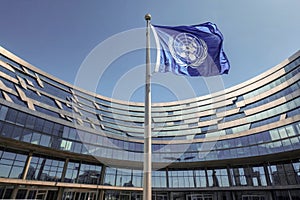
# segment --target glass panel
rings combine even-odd
[[[293,185],[297,184],[297,175],[292,164],[293,163],[287,163],[283,165],[284,169],[286,174],[287,182],[289,185]]]
[[[65,177],[64,182],[66,182],[75,183],[78,175],[79,167],[79,163],[69,162],[67,168]]]
[[[60,181],[62,173],[64,162],[62,161],[56,160],[40,157],[33,156],[31,160],[31,161],[28,174],[27,175],[26,179],[34,180],[53,181]]]
[[[143,171],[139,170],[133,170],[133,175],[132,182],[133,186],[138,187],[142,187],[143,177]]]
[[[48,147],[50,145],[50,141],[51,137],[46,135],[42,135],[40,141],[40,145],[43,146]]]
[[[279,164],[277,165],[270,165],[268,166],[268,170],[269,172],[272,185],[287,185],[287,180],[285,174],[284,168],[283,165]]]
[[[115,186],[116,184],[116,172],[117,172],[116,168],[114,168],[106,167],[105,174],[104,185],[108,185]]]
[[[98,184],[99,182],[101,170],[101,167],[96,165],[85,164],[81,164],[80,167],[78,178],[78,183],[91,184]]]
[[[22,154],[18,154],[11,152],[4,151],[3,154],[0,154],[0,177],[7,178],[21,178],[22,176],[23,169],[25,165],[25,162],[27,158],[27,156]]]
[[[236,186],[247,186],[247,184],[244,168],[232,168],[234,169],[230,169],[232,177],[233,177],[233,184],[234,182]]]
[[[207,170],[208,178],[209,182],[209,186],[218,187],[228,187],[229,185],[229,181],[227,171],[227,169],[215,169],[213,170]]]
[[[295,175],[298,185],[300,182],[300,162],[295,162],[294,164],[293,162],[293,167],[296,175]]]
[[[163,187],[167,187],[166,180],[166,171],[153,171],[152,174],[152,187],[159,188]]]
[[[195,171],[196,187],[206,187],[206,177],[205,170],[197,170]]]
[[[115,185],[120,186],[133,187],[132,178],[132,170],[126,169],[118,169],[117,172],[117,184]]]
[[[253,186],[267,186],[266,178],[264,170],[265,169],[261,166],[262,167],[252,167],[252,178]]]

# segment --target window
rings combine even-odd
[[[67,167],[66,174],[64,180],[64,182],[75,183],[76,183],[76,180],[78,175],[79,167],[79,163],[73,162],[69,162]]]
[[[279,164],[277,165],[270,165],[268,166],[268,170],[270,177],[272,185],[287,185],[287,180],[285,174],[284,168],[283,165]]]
[[[1,151],[0,152],[0,177],[7,178],[22,178],[22,174],[25,164],[27,157],[26,155],[14,153],[15,152]]]
[[[62,170],[63,172],[64,161],[56,160],[37,156],[33,156],[31,160],[29,170],[26,179],[31,180],[53,181],[59,181],[61,180]]]
[[[244,168],[232,168],[234,169],[230,169],[233,182],[234,185],[237,186],[247,186],[246,176],[245,173]]]
[[[168,171],[169,179],[169,187],[172,188],[190,188],[195,187],[194,184],[193,171],[191,170],[187,171],[181,170],[183,171]]]
[[[104,184],[104,185],[108,185],[115,186],[116,184],[116,177],[117,169],[115,168],[106,167],[105,173]]]
[[[265,169],[261,166],[262,167],[254,167],[250,168],[252,169],[252,175],[251,173],[252,177],[251,175],[252,178],[253,186],[267,186],[266,178],[264,170]]]
[[[227,171],[227,169],[215,169],[213,170],[207,170],[207,171],[209,186],[218,187],[229,187],[229,181]]]
[[[166,178],[166,171],[153,171],[152,174],[152,187],[160,188],[167,187]]]
[[[82,163],[80,166],[78,177],[78,183],[89,184],[99,184],[100,179],[101,167],[96,165],[86,164]]]
[[[206,175],[205,170],[195,170],[194,174],[195,172],[196,187],[206,187]]]

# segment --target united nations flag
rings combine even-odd
[[[215,24],[208,22],[203,24],[190,26],[181,26],[173,27],[152,25],[151,28],[152,28],[160,56],[158,56],[158,66],[155,71],[164,72],[172,72],[179,75],[198,76],[213,76],[223,74],[227,74],[230,68],[229,62],[223,50],[223,36]]]

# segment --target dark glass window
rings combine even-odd
[[[259,121],[251,123],[250,129],[251,127],[251,129],[254,128],[265,125],[276,122],[277,121],[279,121],[280,117],[281,116],[276,116],[272,117]]]
[[[35,122],[36,118],[35,116],[29,115],[28,114],[25,125],[26,128],[30,128],[33,129],[34,127]]]
[[[271,184],[274,185],[286,185],[288,184],[286,174],[285,176],[285,171],[283,165],[281,164],[277,164],[279,165],[269,165],[268,168],[269,175],[271,180]]]
[[[293,164],[294,171],[295,173],[295,177],[298,184],[300,183],[300,162],[299,161],[295,161]]]
[[[13,133],[14,127],[14,125],[13,124],[5,123],[4,123],[2,127],[1,134],[2,136],[11,138]]]
[[[27,114],[26,114],[22,112],[18,112],[18,115],[16,120],[16,124],[25,126],[27,117]]]
[[[101,171],[101,166],[86,164],[81,164],[80,166],[78,178],[78,183],[91,184],[99,184]]]
[[[295,116],[300,114],[300,108],[298,108],[287,112],[287,118]]]
[[[39,144],[39,142],[40,144],[41,134],[34,132],[33,134],[32,132],[31,143],[34,144]]]
[[[105,185],[115,186],[116,185],[116,181],[117,169],[115,168],[106,167],[105,173],[104,184]]]
[[[22,174],[25,164],[27,157],[26,155],[16,153],[12,152],[4,151],[0,151],[0,177],[5,178],[22,178]]]
[[[159,188],[163,188],[167,187],[166,172],[167,171],[153,171],[152,174],[152,187]]]
[[[196,169],[195,174],[196,187],[207,187],[207,183],[206,174],[205,170],[197,170]]]
[[[142,187],[143,177],[143,172],[140,170],[132,170],[132,185],[135,187]],[[126,184],[129,186],[130,186],[130,184]]]
[[[231,121],[242,118],[245,116],[244,112],[240,112],[242,113],[237,113],[232,115],[226,116],[225,115],[224,121],[226,122]]]
[[[70,129],[69,133],[68,138],[73,140],[77,140],[77,130],[73,128],[70,128]]]
[[[74,183],[78,182],[75,180],[77,180],[79,169],[79,165],[81,164],[74,162],[69,162],[67,167],[66,174],[64,180],[64,182]]]
[[[29,170],[26,179],[33,180],[52,181],[59,181],[61,180],[62,170],[63,172],[64,161],[56,160],[43,157],[35,156],[33,156],[31,160]]]
[[[117,169],[117,173],[116,186],[122,186],[131,187],[135,186],[133,184],[132,176],[133,178],[133,173],[131,169]]]
[[[237,186],[247,186],[247,181],[245,169],[241,167],[242,168],[236,168],[230,169],[233,182],[234,185]]]
[[[18,116],[18,111],[17,111],[13,109],[9,108],[5,119],[7,121],[15,123],[16,122],[17,114]]]
[[[50,136],[46,135],[41,135],[40,142],[39,144],[42,146],[49,147],[50,146],[51,138]]]
[[[13,135],[12,133],[11,138],[16,140],[20,140],[21,137],[23,132],[23,128],[16,126],[15,126],[13,131]]]
[[[248,169],[251,170],[251,174],[252,182],[253,186],[267,186],[267,184],[264,168],[263,166],[258,166],[260,167],[253,167]]]
[[[64,126],[60,124],[55,123],[52,130],[52,134],[56,136],[62,137]]]
[[[52,134],[52,128],[53,130],[54,123],[49,121],[45,121],[42,132],[49,134]]]
[[[9,109],[7,108],[9,107],[3,106],[0,105],[0,120],[4,120],[5,119]],[[1,91],[0,93],[1,95]]]
[[[43,125],[44,127],[45,120],[41,118],[36,118],[34,126],[34,130],[41,132],[43,129]]]
[[[59,118],[59,114],[50,110],[44,108],[36,105],[35,106],[36,111],[43,113],[47,115],[53,116],[54,117]]]
[[[32,141],[31,140],[32,135],[32,131],[28,129],[24,129],[23,131],[23,135],[22,136],[21,141],[28,142]]]
[[[291,164],[293,163],[287,163],[283,164],[283,165],[285,172],[288,184],[291,185],[293,185],[297,184],[297,175],[293,165]]]
[[[191,188],[195,187],[194,182],[193,172],[192,170],[186,171],[182,170],[184,171],[168,171],[169,183],[169,187],[172,188]]]
[[[59,97],[63,99],[65,99],[69,96],[71,96],[71,94],[62,90],[63,89],[60,89],[46,82],[47,81],[51,81],[50,80],[45,77],[44,78],[41,74],[40,76],[42,79],[46,79],[48,80],[44,81],[43,80],[44,87],[43,89],[48,93],[55,96]],[[55,84],[59,84],[57,83],[52,83]]]
[[[74,142],[74,147],[73,151],[76,153],[81,153],[82,147],[82,143]]]

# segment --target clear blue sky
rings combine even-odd
[[[180,0],[153,0],[149,1],[139,0],[102,1],[91,0],[87,1],[83,0],[1,0],[0,13],[0,45],[44,71],[70,83],[74,83],[79,68],[84,60],[97,45],[114,35],[131,29],[145,27],[144,15],[151,12],[153,24],[176,26],[181,25],[197,24],[209,21],[217,24],[224,36],[224,48],[231,64],[230,74],[222,76],[225,88],[233,86],[251,78],[267,70],[299,50],[300,44],[300,28],[299,24],[300,16],[300,0],[257,0],[251,1],[225,0],[213,0],[209,1],[195,0],[184,1]],[[130,69],[135,66],[144,64],[145,58],[144,52],[130,52],[127,58],[122,58],[113,63],[119,67],[113,67],[107,73],[104,84],[99,84],[97,92],[106,96],[113,96],[111,92],[119,78]],[[153,91],[153,101],[170,101],[193,97],[181,95],[175,98],[176,94],[168,89],[154,86]],[[200,95],[208,93],[205,82],[202,78],[188,79],[195,89],[196,95]],[[132,94],[131,101],[143,101],[142,96],[143,91],[142,86]],[[171,74],[163,74],[167,76],[176,76]]]

